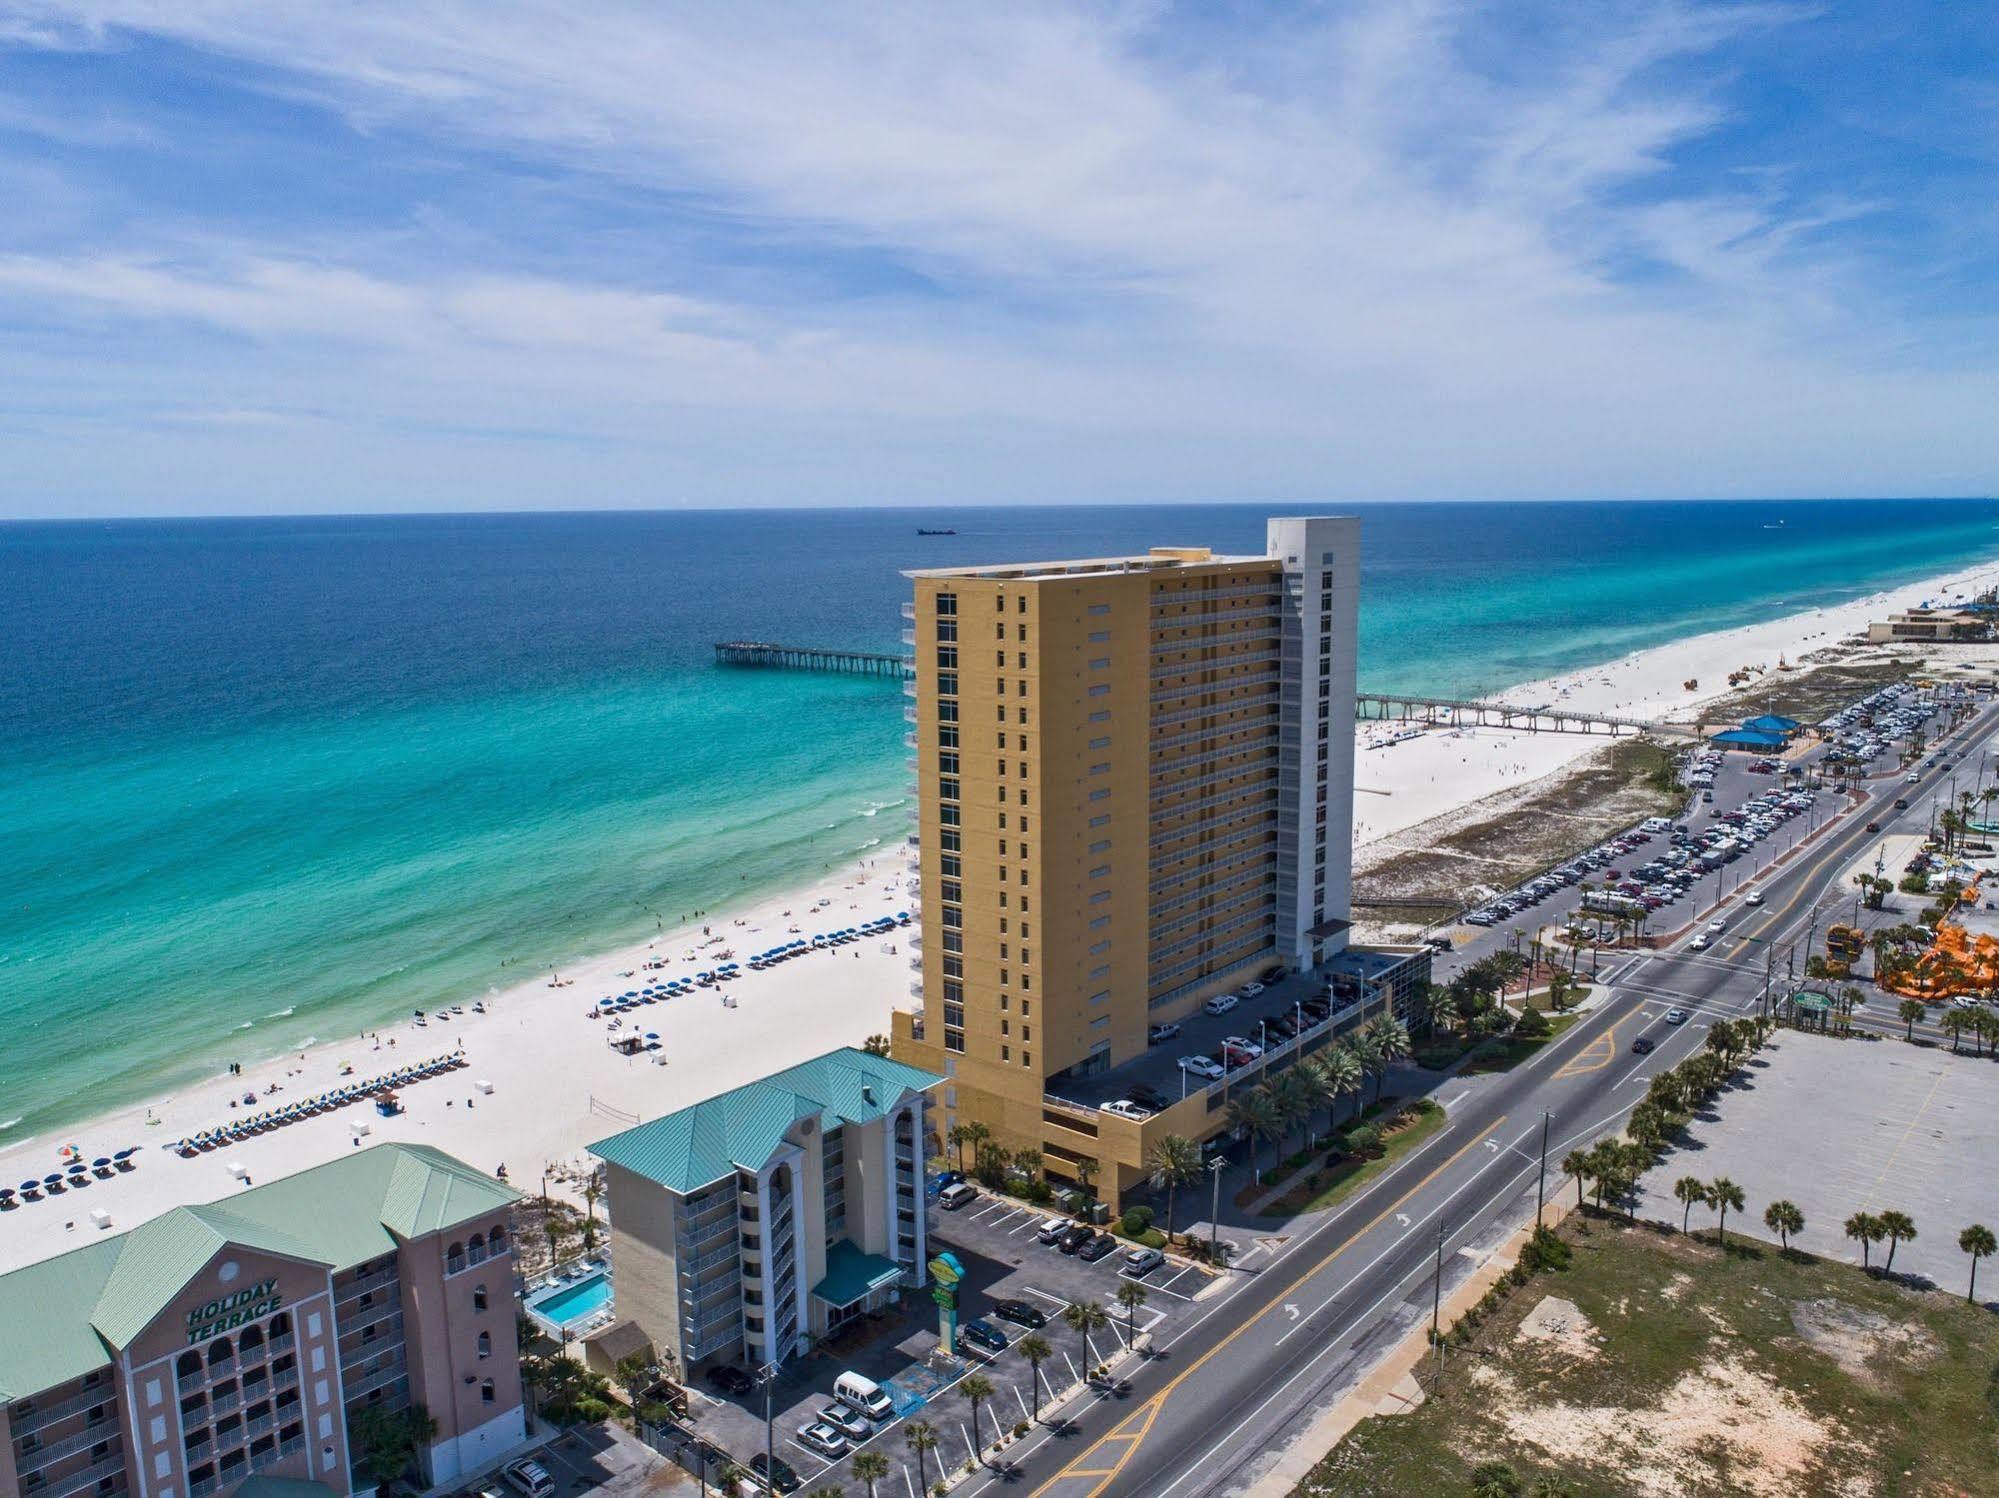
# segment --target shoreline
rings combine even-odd
[[[539,974],[485,998],[467,993],[448,1011],[245,1063],[241,1076],[217,1075],[0,1147],[0,1185],[59,1170],[58,1148],[74,1141],[86,1159],[139,1145],[138,1170],[0,1215],[0,1271],[79,1245],[97,1233],[89,1213],[101,1207],[120,1231],[176,1205],[212,1201],[242,1187],[228,1167],[239,1163],[252,1181],[290,1174],[344,1150],[385,1140],[432,1143],[487,1171],[505,1164],[515,1185],[532,1191],[544,1168],[568,1169],[586,1143],[802,1059],[888,1030],[890,1009],[909,1002],[909,927],[743,976],[728,987],[729,1006],[711,989],[633,1012],[626,1023],[659,1034],[662,1050],[626,1058],[607,1045],[605,1022],[582,1017],[599,997],[631,988],[645,961],[663,960],[669,973],[692,973],[732,949],[739,960],[780,940],[795,923],[806,934],[912,908],[913,854],[901,831],[864,857],[782,890],[717,904],[704,935],[699,921],[557,967],[560,987]],[[1999,579],[1999,561],[1985,561],[1855,599],[1756,624],[1690,637],[1497,692],[1494,700],[1562,705],[1691,724],[1700,704],[1726,693],[1729,670],[1791,662],[1852,637],[1872,616]],[[1356,724],[1355,869],[1406,830],[1559,771],[1609,741],[1598,736],[1426,728],[1414,737],[1376,747],[1398,724]],[[186,1135],[452,1050],[462,1043],[468,1066],[406,1089],[407,1112],[386,1119],[356,1104],[184,1160],[159,1147]]]

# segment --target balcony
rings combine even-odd
[[[408,1378],[408,1368],[399,1365],[381,1371],[342,1391],[342,1401],[346,1404],[353,1404],[375,1390],[387,1388],[399,1383],[406,1382]]]
[[[916,606],[913,599],[901,601],[900,608],[900,617],[905,620],[912,621],[916,618]]]
[[[350,1286],[335,1294],[334,1305],[337,1313],[340,1308],[356,1301],[369,1294],[399,1288],[399,1280],[393,1268],[383,1271],[376,1271],[358,1279]]]
[[[56,1442],[20,1453],[16,1461],[16,1472],[22,1476],[41,1469],[101,1442],[119,1438],[119,1423],[108,1419],[97,1423],[80,1433]]]
[[[304,1437],[300,1435],[280,1443],[269,1451],[252,1458],[249,1464],[250,1471],[260,1471],[276,1465],[304,1449]]]
[[[115,1453],[97,1462],[35,1490],[35,1498],[67,1498],[71,1495],[95,1488],[102,1479],[121,1473],[124,1469],[123,1455]]]
[[[39,1405],[27,1412],[13,1414],[10,1420],[11,1434],[16,1438],[35,1432],[69,1416],[99,1405],[106,1406],[107,1417],[115,1411],[116,1388],[108,1383],[100,1387],[86,1389],[77,1394],[48,1405]]]

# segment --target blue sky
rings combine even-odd
[[[1999,480],[1999,12],[1977,5],[1444,4],[558,5],[192,0],[0,0],[0,516],[623,506],[1995,493]]]

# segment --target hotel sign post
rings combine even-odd
[[[281,1308],[283,1300],[274,1277],[234,1293],[208,1302],[188,1312],[186,1320],[188,1342],[192,1344],[204,1341],[240,1326],[267,1316]]]
[[[939,1308],[939,1346],[945,1356],[954,1356],[959,1290],[965,1272],[959,1260],[950,1251],[942,1251],[926,1266],[933,1282],[932,1297]]]

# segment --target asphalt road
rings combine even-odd
[[[1131,1395],[1086,1407],[1066,1427],[1039,1432],[1009,1454],[1017,1471],[984,1479],[972,1491],[1004,1486],[1065,1498],[1120,1494],[1183,1498],[1236,1491],[1313,1416],[1428,1316],[1435,1282],[1447,1291],[1473,1270],[1476,1259],[1533,1216],[1545,1115],[1548,1195],[1572,1188],[1557,1171],[1561,1155],[1619,1127],[1651,1078],[1705,1044],[1706,1020],[1756,1012],[1764,997],[1766,971],[1780,977],[1787,946],[1802,972],[1806,935],[1852,903],[1846,870],[1884,835],[1926,826],[1930,796],[1952,773],[1942,769],[1912,788],[1895,775],[1870,789],[1866,803],[1821,826],[1793,858],[1752,878],[1765,903],[1745,908],[1742,888],[1731,888],[1729,936],[1708,952],[1687,952],[1684,942],[1605,965],[1609,996],[1556,1041],[1510,1072],[1445,1081],[1437,1091],[1452,1120],[1445,1130],[1337,1212],[1232,1276],[1230,1287],[1178,1321],[1155,1358],[1131,1374]],[[1999,712],[1988,705],[1946,742],[1953,757],[1984,753],[1999,726]],[[1630,1044],[1643,1033],[1657,1042],[1650,1055],[1635,1055]],[[1685,1025],[1667,1025],[1665,1013],[1677,1005],[1693,1016]],[[1905,814],[1886,810],[1898,794],[1913,802]]]

